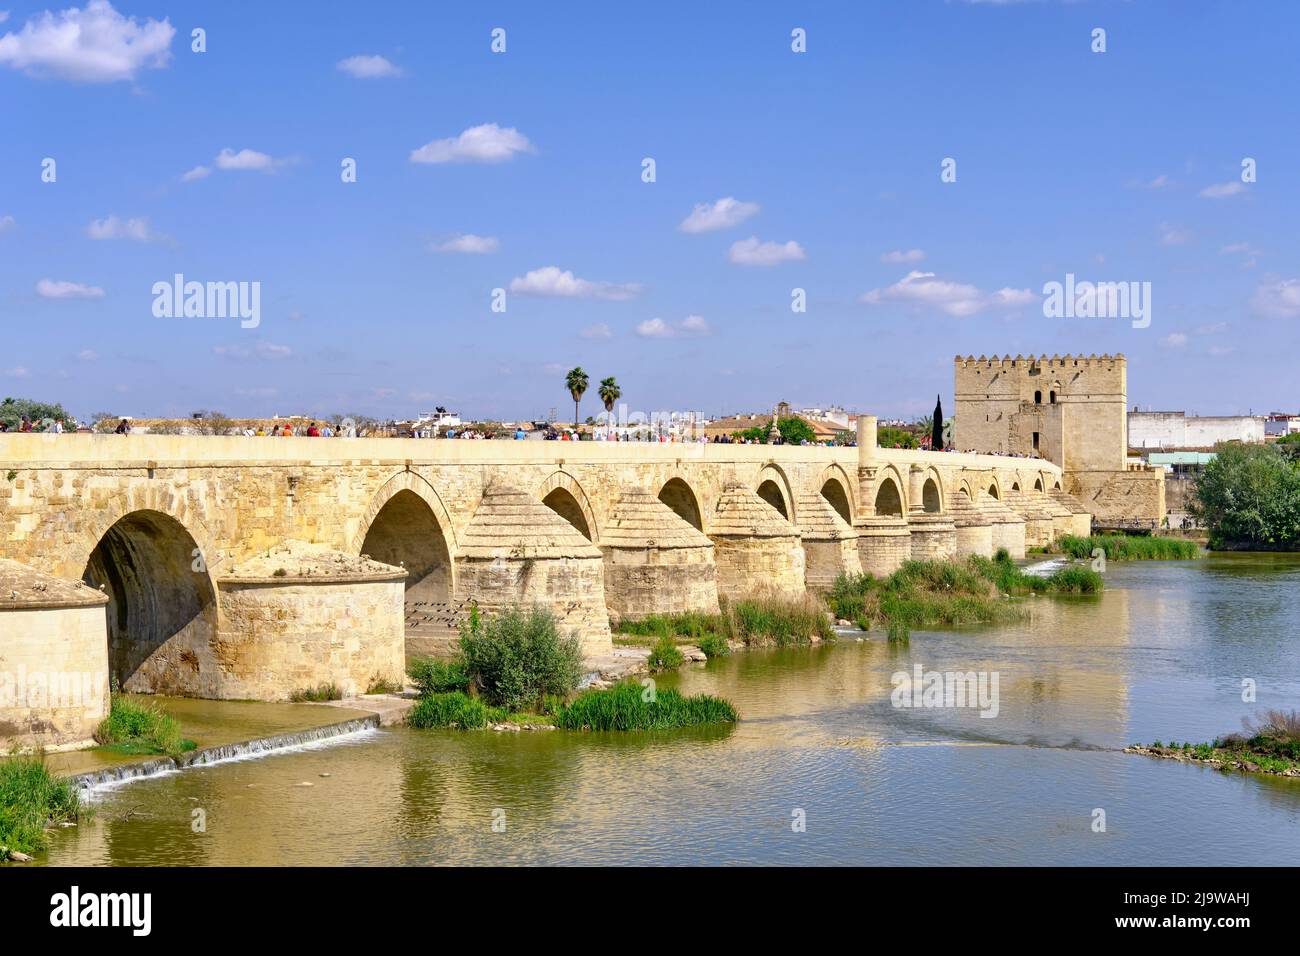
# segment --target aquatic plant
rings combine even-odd
[[[163,754],[174,756],[195,748],[195,742],[182,738],[179,721],[164,712],[156,701],[138,699],[115,691],[111,694],[110,712],[95,731],[94,738],[101,745],[112,746],[121,751],[139,754]]]
[[[343,699],[344,695],[342,689],[332,682],[326,682],[313,687],[304,688],[292,691],[289,696],[290,702],[323,702]]]
[[[1085,537],[1066,535],[1056,540],[1052,550],[1077,559],[1091,558],[1098,548],[1104,553],[1107,560],[1184,560],[1195,559],[1200,553],[1197,544],[1192,540],[1160,536],[1132,536],[1116,534]]]
[[[52,777],[40,756],[14,756],[0,760],[0,861],[17,853],[29,855],[45,850],[48,845],[47,827],[53,824],[76,821],[80,813],[80,799],[77,790],[67,780]]]
[[[408,725],[421,729],[434,728],[455,728],[465,730],[485,727],[489,721],[489,709],[483,702],[460,691],[453,691],[444,693],[433,693],[421,698],[408,716]]]
[[[1034,593],[1097,593],[1103,588],[1102,576],[1088,568],[1071,565],[1045,577],[1026,574],[1014,564],[1004,550],[994,560],[973,555],[961,560],[907,561],[890,576],[881,579],[868,574],[839,576],[826,598],[836,617],[853,620],[863,628],[885,627],[891,630],[891,639],[904,639],[908,628],[994,623],[1019,617],[1023,608],[1004,597]]]
[[[684,696],[673,690],[652,690],[634,682],[625,682],[606,689],[592,690],[581,693],[570,703],[560,708],[556,716],[556,725],[562,728],[576,730],[622,731],[666,729],[717,723],[730,723],[739,720],[735,707],[724,699],[706,695]]]

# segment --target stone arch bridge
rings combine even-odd
[[[99,669],[127,689],[218,698],[282,699],[294,690],[328,682],[363,691],[374,681],[401,679],[405,655],[433,651],[448,640],[469,601],[487,609],[542,603],[579,636],[589,657],[610,653],[610,618],[687,610],[717,611],[719,596],[768,592],[792,597],[827,588],[840,572],[887,573],[908,557],[941,557],[1006,549],[1015,556],[1064,532],[1087,533],[1090,519],[1082,507],[1062,492],[1060,468],[1042,460],[876,448],[875,418],[862,418],[857,448],[699,444],[176,436],[0,435],[0,673]],[[50,706],[0,720],[0,737],[58,743],[85,740],[86,724]]]

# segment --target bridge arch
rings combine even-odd
[[[538,492],[538,497],[550,508],[566,520],[587,539],[595,544],[600,538],[594,511],[586,494],[575,477],[563,471],[555,471],[543,482]]]
[[[705,531],[704,520],[704,511],[699,497],[693,488],[682,477],[676,476],[666,481],[659,491],[657,497],[680,517],[701,532]]]
[[[902,517],[906,512],[905,485],[901,475],[892,464],[882,469],[877,477],[873,510],[876,515],[889,515]]]
[[[853,487],[842,467],[833,463],[825,468],[818,480],[820,494],[827,500],[846,523],[852,526],[857,510],[853,497]]]
[[[947,511],[946,502],[946,492],[941,475],[936,467],[930,466],[925,469],[922,485],[922,506],[925,511],[931,513],[942,513]]]
[[[352,544],[352,551],[393,566],[403,566],[408,570],[405,586],[406,600],[439,603],[451,600],[455,583],[455,537],[450,517],[440,497],[429,482],[414,472],[401,472],[388,480],[374,496]]]
[[[88,554],[81,577],[86,584],[108,594],[107,632],[110,679],[126,690],[148,693],[196,694],[219,686],[223,674],[213,652],[218,630],[218,593],[203,549],[189,529],[176,518],[159,510],[143,507],[120,516],[103,531]]]
[[[988,495],[995,500],[1001,500],[1003,496],[999,480],[996,474],[989,475],[989,483],[986,490]]]
[[[759,496],[781,514],[784,519],[793,523],[796,519],[793,490],[788,477],[782,468],[774,463],[770,462],[763,466],[757,477],[754,489]]]

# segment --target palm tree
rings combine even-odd
[[[621,396],[621,390],[614,377],[609,377],[601,381],[598,392],[607,412],[607,432],[612,430],[612,411],[615,404]]]
[[[588,374],[580,367],[576,367],[567,373],[565,384],[575,403],[575,411],[574,426],[576,431],[579,422],[578,413],[579,403],[589,384]]]

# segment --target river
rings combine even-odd
[[[320,747],[200,768],[99,791],[92,820],[55,834],[49,862],[56,865],[368,864],[1015,864],[1150,865],[1293,864],[1300,856],[1300,779],[1241,775],[1121,753],[1130,742],[1212,739],[1263,707],[1300,707],[1300,559],[1291,556],[1223,555],[1192,562],[1110,563],[1101,597],[1030,599],[1031,615],[1018,625],[912,634],[908,644],[890,644],[879,634],[806,649],[744,652],[660,677],[660,686],[724,695],[736,704],[744,720],[734,727],[646,734],[521,733],[378,730]],[[892,707],[893,673],[922,669],[998,674],[998,716],[985,719],[977,709]],[[1244,678],[1257,682],[1258,704],[1241,702]]]

